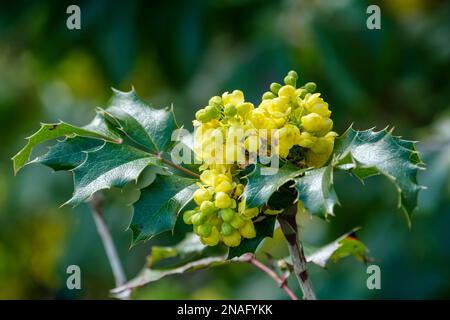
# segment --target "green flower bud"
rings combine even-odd
[[[263,100],[272,99],[276,98],[275,94],[271,92],[267,91],[269,92],[265,92],[262,97]]]
[[[298,80],[298,75],[296,71],[292,70],[288,72],[288,76],[292,77],[293,79]]]
[[[288,75],[284,78],[284,82],[286,85],[290,85],[294,87],[295,89],[296,85],[296,81],[298,81],[293,77]]]
[[[230,223],[234,228],[238,229],[244,225],[245,224],[245,220],[242,219],[239,215],[235,215],[231,221]]]
[[[221,227],[221,234],[225,236],[228,236],[232,234],[235,230],[229,223],[225,222],[224,222]]]
[[[191,219],[191,217],[197,212],[193,210],[188,210],[184,212],[183,216],[183,220],[185,224],[192,224]]]
[[[224,110],[225,115],[228,117],[232,117],[236,115],[237,111],[237,110],[236,106],[232,105],[227,105]]]
[[[213,202],[209,201],[203,201],[200,206],[200,211],[203,213],[208,216],[212,214],[216,211],[216,207],[215,207]]]
[[[220,107],[222,103],[222,100],[220,96],[214,96],[211,98],[210,99],[208,103],[209,105],[217,108],[221,108]]]
[[[317,87],[316,83],[312,82],[309,82],[305,84],[304,87],[309,93],[313,93],[315,92]]]
[[[207,122],[211,120],[211,118],[204,109],[201,109],[197,111],[195,115],[196,119],[197,120],[203,123]]]
[[[223,221],[230,222],[233,218],[235,216],[236,212],[230,208],[226,208],[228,209],[224,209],[220,210],[219,214]]]
[[[279,90],[282,86],[281,84],[277,83],[275,83],[275,82],[270,85],[270,90],[275,94],[277,94]]]
[[[305,89],[301,88],[302,89],[296,89],[298,90],[297,92],[300,98],[303,99],[306,95],[309,92]]]
[[[198,226],[204,224],[207,220],[208,216],[202,212],[198,212],[191,216],[191,221],[194,226]]]
[[[205,109],[205,111],[210,118],[211,119],[215,119],[219,117],[220,116],[220,112],[219,109],[213,106],[206,106]]]
[[[212,225],[206,223],[199,226],[198,226],[197,230],[197,234],[202,237],[208,237],[211,233],[212,229]]]

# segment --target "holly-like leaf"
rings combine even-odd
[[[333,169],[331,166],[327,166],[317,169],[312,169],[305,172],[304,175],[295,179],[295,185],[299,199],[303,205],[311,214],[320,216],[325,218],[329,215],[334,215],[333,210],[334,206],[339,203],[333,184]]]
[[[409,216],[417,206],[418,193],[423,187],[417,184],[417,171],[424,168],[418,153],[415,148],[415,143],[392,135],[392,131],[384,130],[376,132],[372,130],[357,131],[350,127],[343,135],[336,140],[333,159],[333,165],[338,168],[349,171],[354,175],[361,179],[374,175],[382,174],[394,183],[399,193],[399,207],[402,207],[406,213],[409,221]]]
[[[325,267],[329,261],[337,261],[344,258],[349,256],[353,256],[359,261],[364,262],[368,260],[367,253],[367,249],[365,245],[356,237],[356,231],[360,228],[355,228],[355,229],[345,234],[334,241],[318,249],[309,248],[305,246],[305,251],[307,263],[308,262],[314,263],[322,267]]]
[[[254,253],[263,240],[267,237],[273,237],[274,228],[275,224],[275,216],[265,216],[263,220],[255,223],[256,237],[251,239],[243,239],[240,245],[236,247],[230,247],[227,259],[231,259],[235,257],[239,257],[246,253]]]
[[[91,151],[103,145],[104,141],[97,139],[78,137],[68,138],[63,141],[58,141],[55,145],[50,147],[47,153],[34,159],[29,163],[39,163],[47,166],[56,171],[65,170],[70,170],[81,164],[86,159],[87,151]]]
[[[27,138],[28,141],[24,148],[21,150],[12,158],[14,167],[14,172],[17,173],[21,168],[27,164],[31,155],[33,148],[37,145],[43,142],[65,136],[70,137],[79,136],[88,137],[106,140],[111,142],[120,143],[121,141],[120,137],[116,135],[113,131],[109,131],[106,125],[99,115],[90,124],[84,127],[79,127],[60,121],[62,122],[51,124],[41,124],[41,128],[34,134]]]
[[[209,268],[230,264],[232,261],[226,259],[226,255],[221,256],[209,257],[193,261],[181,266],[176,268],[166,269],[158,269],[146,268],[136,277],[124,285],[114,289],[111,292],[115,295],[119,295],[125,291],[137,288],[149,283],[157,281],[167,276],[178,274],[181,274],[193,271]]]
[[[131,181],[136,181],[143,169],[150,164],[157,165],[161,165],[158,158],[148,153],[124,144],[115,144],[105,142],[103,146],[87,152],[86,160],[80,165],[73,170],[74,178],[74,192],[73,197],[65,204],[77,205],[84,201],[97,191],[113,187],[122,187],[127,183]]]
[[[177,267],[192,261],[201,259],[206,257],[217,256],[223,256],[227,251],[226,247],[220,245],[212,247],[203,244],[195,233],[188,233],[184,239],[174,246],[153,246],[151,250],[151,254],[148,258],[148,267],[155,269],[164,269]]]
[[[177,127],[174,115],[172,108],[160,109],[155,109],[141,101],[135,92],[134,89],[128,92],[123,92],[113,89],[114,93],[109,106],[104,112],[115,120],[122,130],[129,138],[153,152],[157,152],[166,151],[172,143],[172,134]]]
[[[325,268],[330,261],[337,262],[337,261],[349,256],[353,256],[357,260],[361,262],[366,262],[372,260],[367,256],[368,250],[364,243],[356,236],[356,232],[361,228],[355,228],[328,244],[324,246],[317,248],[304,243],[303,245],[306,259],[308,263],[313,263],[321,267]],[[275,264],[293,271],[293,269],[291,257],[290,256],[280,260],[281,263]]]
[[[262,174],[262,169],[268,169],[261,165],[257,164],[253,172],[247,176],[247,183],[245,187],[243,195],[246,201],[247,207],[259,207],[267,203],[271,196],[275,192],[283,185],[287,182],[302,174],[305,170],[294,166],[288,163],[279,168],[278,169],[275,174],[267,175]]]
[[[183,207],[191,201],[193,194],[198,188],[196,184],[197,180],[173,175],[166,176],[162,175],[158,175],[153,183],[147,187],[141,190],[141,194],[139,200],[134,205],[134,211],[132,220],[130,226],[133,236],[133,244],[146,240],[156,235],[166,231],[172,230],[176,221],[177,215]]]

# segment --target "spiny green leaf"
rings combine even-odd
[[[262,175],[261,170],[265,168],[263,165],[257,164],[254,171],[248,175],[247,179],[248,181],[245,187],[243,195],[246,201],[247,207],[259,207],[267,203],[273,193],[279,189],[282,185],[298,176],[304,172],[304,170],[287,163],[277,170],[275,174],[271,175]]]
[[[158,152],[165,151],[170,147],[171,143],[172,133],[177,127],[172,108],[160,109],[155,109],[141,101],[134,91],[134,89],[128,92],[123,92],[113,89],[114,93],[109,106],[104,112],[115,120],[118,124],[123,132],[135,142],[145,147],[152,152]]]
[[[181,274],[193,271],[209,268],[220,266],[232,263],[232,260],[226,260],[226,256],[224,254],[223,256],[209,257],[193,261],[179,267],[170,269],[158,269],[146,268],[136,277],[124,285],[114,289],[111,292],[116,295],[120,295],[122,292],[139,287],[149,283],[157,281],[167,276],[178,274]]]
[[[73,170],[74,178],[74,192],[73,197],[65,204],[77,205],[84,201],[97,191],[113,187],[122,187],[127,183],[131,181],[136,181],[144,168],[150,164],[161,165],[158,159],[150,154],[127,145],[121,144],[106,143],[101,147],[87,152],[86,160],[80,165]]]
[[[333,165],[340,169],[347,170],[359,178],[363,179],[373,175],[381,174],[389,178],[395,185],[399,193],[399,207],[402,207],[406,213],[409,221],[409,216],[417,206],[418,193],[423,187],[418,185],[417,180],[417,171],[423,168],[418,152],[416,151],[414,142],[401,139],[392,135],[392,131],[383,130],[378,132],[371,130],[357,131],[350,127],[343,135],[336,140],[334,151]]]
[[[254,253],[257,249],[261,242],[267,237],[273,237],[274,228],[275,224],[275,216],[265,216],[263,220],[255,223],[256,237],[251,239],[244,239],[239,246],[230,248],[227,259],[231,259],[235,257],[239,257],[246,253]]]
[[[295,186],[298,194],[298,198],[306,209],[313,215],[319,215],[325,218],[329,215],[334,215],[333,210],[335,205],[339,203],[333,184],[333,171],[331,165],[317,169],[312,169],[305,172],[303,176],[295,179]]]
[[[40,163],[49,167],[56,171],[63,170],[70,170],[81,164],[86,159],[87,153],[85,152],[93,150],[103,145],[104,141],[97,139],[78,137],[68,138],[63,141],[58,141],[55,145],[50,147],[47,153],[34,159],[29,163]]]
[[[345,234],[334,241],[320,248],[316,249],[309,248],[305,245],[305,250],[306,258],[307,262],[311,262],[316,264],[322,267],[325,267],[329,260],[336,261],[344,258],[348,256],[354,256],[357,260],[362,262],[367,261],[367,249],[365,245],[356,237],[356,232],[360,228],[356,228],[351,231]]]
[[[196,180],[173,175],[166,176],[158,175],[153,183],[149,186],[141,190],[141,195],[138,201],[134,205],[134,211],[132,220],[130,225],[133,235],[133,244],[146,240],[156,235],[166,231],[172,230],[176,221],[177,215],[184,206],[191,201],[193,194],[198,188],[196,184]]]
[[[362,241],[357,238],[356,233],[360,228],[355,228],[328,244],[319,248],[303,243],[304,250],[307,262],[313,263],[321,267],[325,268],[329,261],[337,262],[337,261],[349,256],[355,257],[359,261],[363,263],[371,259],[367,256],[368,250]],[[291,257],[287,257],[280,260],[279,263],[275,264],[283,269],[287,267],[290,270],[292,270],[292,262]]]
[[[175,246],[153,246],[151,250],[151,254],[148,258],[148,268],[159,269],[164,268],[164,269],[177,267],[192,261],[211,256],[223,256],[227,250],[225,247],[220,245],[212,247],[203,244],[195,233],[188,233],[184,239]]]
[[[231,263],[232,261],[226,259],[226,253],[227,249],[223,246],[210,247],[202,244],[197,235],[193,233],[188,233],[183,241],[174,246],[159,247],[157,246],[152,247],[152,251],[147,264],[143,271],[136,277],[123,286],[115,289],[111,292],[118,294],[124,290],[136,288],[170,275],[178,274],[213,267],[219,266]]]
[[[31,155],[33,148],[37,145],[43,142],[65,136],[73,137],[74,136],[80,136],[96,138],[118,143],[121,143],[121,138],[111,131],[108,130],[106,125],[98,114],[97,117],[88,125],[84,127],[79,127],[63,122],[51,124],[41,124],[41,128],[34,134],[27,138],[28,141],[24,148],[21,150],[12,158],[14,167],[14,172],[17,173],[21,168],[27,164]]]

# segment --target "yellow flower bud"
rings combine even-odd
[[[193,198],[196,204],[200,206],[203,201],[207,201],[211,199],[212,197],[211,193],[207,190],[202,188],[197,190],[196,190],[193,195]]]
[[[250,220],[249,220],[245,222],[245,223],[240,229],[239,227],[239,232],[242,236],[243,237],[249,239],[256,237],[256,231],[253,222]]]
[[[225,106],[229,104],[235,105],[236,106],[244,102],[244,95],[242,91],[238,90],[235,90],[231,93],[225,92],[222,96],[222,101]]]
[[[332,127],[333,123],[331,119],[327,118],[325,118],[316,113],[311,113],[301,118],[301,122],[304,129],[309,132],[322,133],[328,132]]]
[[[245,103],[241,103],[236,106],[237,112],[238,115],[242,117],[247,117],[249,113],[253,110],[254,110],[254,107],[252,103],[247,102]]]
[[[327,103],[320,97],[320,93],[310,94],[309,92],[304,98],[302,102],[302,106],[307,110],[312,113],[316,113],[324,117],[328,117],[331,115],[331,111],[328,108],[328,103]]]
[[[256,217],[259,213],[259,209],[257,208],[252,208],[244,210],[242,214],[244,218],[250,219]]]
[[[222,237],[224,244],[228,246],[229,247],[234,247],[238,246],[241,242],[241,237],[240,233],[236,230],[234,230],[231,234],[226,236],[224,234]]]
[[[217,192],[223,192],[228,193],[232,191],[233,190],[233,186],[230,182],[226,181],[223,181],[217,186],[213,189]]]
[[[293,86],[289,85],[284,85],[286,86],[281,87],[279,91],[278,90],[278,94],[280,97],[284,97],[288,98],[288,100],[292,102],[296,102],[297,98],[297,94],[296,90]]]
[[[220,235],[218,230],[215,226],[211,228],[211,232],[209,236],[205,237],[200,237],[201,242],[206,245],[211,246],[215,246],[219,243],[220,237]]]
[[[231,199],[228,194],[227,194],[224,192],[218,192],[215,197],[215,201],[214,203],[217,208],[222,208],[220,209],[229,208],[232,204]]]
[[[201,182],[209,186],[214,186],[214,173],[210,170],[206,170],[201,173],[200,178]]]
[[[317,138],[310,133],[308,132],[302,132],[300,135],[300,140],[298,144],[299,145],[302,147],[307,148],[311,148],[316,142]]]

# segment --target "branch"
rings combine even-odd
[[[162,162],[179,170],[189,175],[198,179],[199,177],[200,179],[200,175],[188,169],[176,164],[171,161],[166,159],[160,154],[156,154],[156,155]]]
[[[294,293],[288,286],[286,278],[282,278],[278,276],[279,275],[262,263],[255,258],[254,255],[249,253],[250,254],[246,254],[239,259],[242,261],[247,262],[251,264],[265,273],[270,277],[279,285],[281,289],[283,289],[292,300],[298,300],[298,298]]]
[[[92,209],[92,215],[94,219],[97,229],[97,231],[102,241],[108,260],[112,270],[115,281],[116,287],[120,286],[126,283],[126,276],[123,269],[122,265],[112,238],[109,230],[104,220],[102,206],[103,208],[103,200],[100,194],[94,194],[91,201],[89,203]],[[122,293],[119,298],[124,299],[128,299],[132,291],[128,290]]]
[[[295,218],[297,211],[297,205],[295,204],[279,215],[278,214],[278,219],[282,231],[287,241],[294,269],[294,271],[303,293],[303,298],[306,300],[315,300],[316,298],[306,267],[307,262],[305,256],[301,240],[299,239],[297,225]]]

